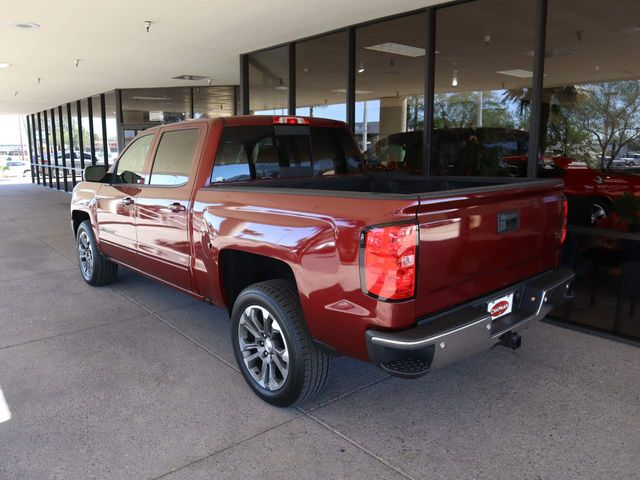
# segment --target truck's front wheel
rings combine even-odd
[[[89,284],[93,286],[98,286],[107,285],[115,281],[118,269],[118,265],[105,258],[98,249],[97,243],[89,220],[85,220],[79,226],[77,231],[76,242],[79,268],[84,280]]]
[[[255,284],[242,291],[235,302],[232,313],[232,338],[234,353],[239,367],[245,379],[254,392],[265,401],[280,407],[285,407],[311,398],[317,394],[325,384],[329,368],[329,357],[314,344],[306,328],[297,292],[292,282],[284,280],[271,280]]]

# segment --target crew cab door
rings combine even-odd
[[[185,290],[191,290],[191,267],[192,253],[190,227],[192,204],[192,194],[200,157],[206,134],[206,124],[193,123],[162,128],[151,162],[150,179],[137,196],[136,227],[140,260],[145,272]]]
[[[103,253],[132,266],[137,266],[137,241],[135,223],[136,200],[139,193],[146,180],[144,172],[144,168],[154,137],[153,133],[138,138],[128,146],[118,160],[111,174],[111,183],[101,185],[96,198],[97,208],[96,212],[100,242]]]

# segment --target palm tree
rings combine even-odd
[[[542,90],[542,106],[540,124],[542,134],[540,137],[540,151],[544,153],[545,145],[546,133],[553,116],[559,115],[562,109],[571,108],[577,104],[589,94],[587,90],[574,85],[567,85],[567,86],[544,88]],[[528,87],[506,90],[503,95],[503,102],[507,104],[514,102],[518,104],[519,115],[523,116],[530,109],[532,92],[532,88]]]

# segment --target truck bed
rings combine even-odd
[[[230,184],[216,184],[215,188],[267,191],[278,190],[278,193],[368,197],[372,194],[377,197],[389,195],[395,197],[417,197],[426,198],[498,191],[518,187],[528,187],[556,185],[560,183],[557,179],[533,180],[522,178],[500,177],[473,178],[469,177],[419,177],[407,175],[396,175],[389,173],[367,173],[365,174],[343,175],[322,177],[288,178],[272,179],[259,181],[237,182]]]
[[[288,216],[321,216],[340,226],[335,234],[349,238],[348,243],[356,243],[362,228],[372,224],[384,224],[415,219],[418,226],[420,240],[418,277],[414,315],[419,318],[501,289],[507,285],[556,267],[560,233],[557,227],[562,224],[562,181],[557,179],[422,177],[384,173],[365,173],[330,177],[286,178],[228,184],[217,184],[205,190],[219,195],[226,191],[225,200],[242,205],[256,205],[263,223],[279,223],[265,216],[267,211]],[[513,217],[511,228],[503,231],[499,221],[504,215]],[[298,200],[286,199],[292,195],[305,197]],[[322,201],[312,200],[322,196]]]

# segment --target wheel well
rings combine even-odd
[[[72,212],[73,229],[74,235],[74,237],[77,233],[78,228],[81,223],[86,220],[90,220],[90,218],[89,214],[83,211],[77,210]]]
[[[230,311],[236,298],[243,289],[255,283],[267,280],[280,279],[292,280],[295,285],[295,277],[289,265],[283,261],[260,255],[229,249],[220,251],[220,269],[222,292],[227,306]]]

